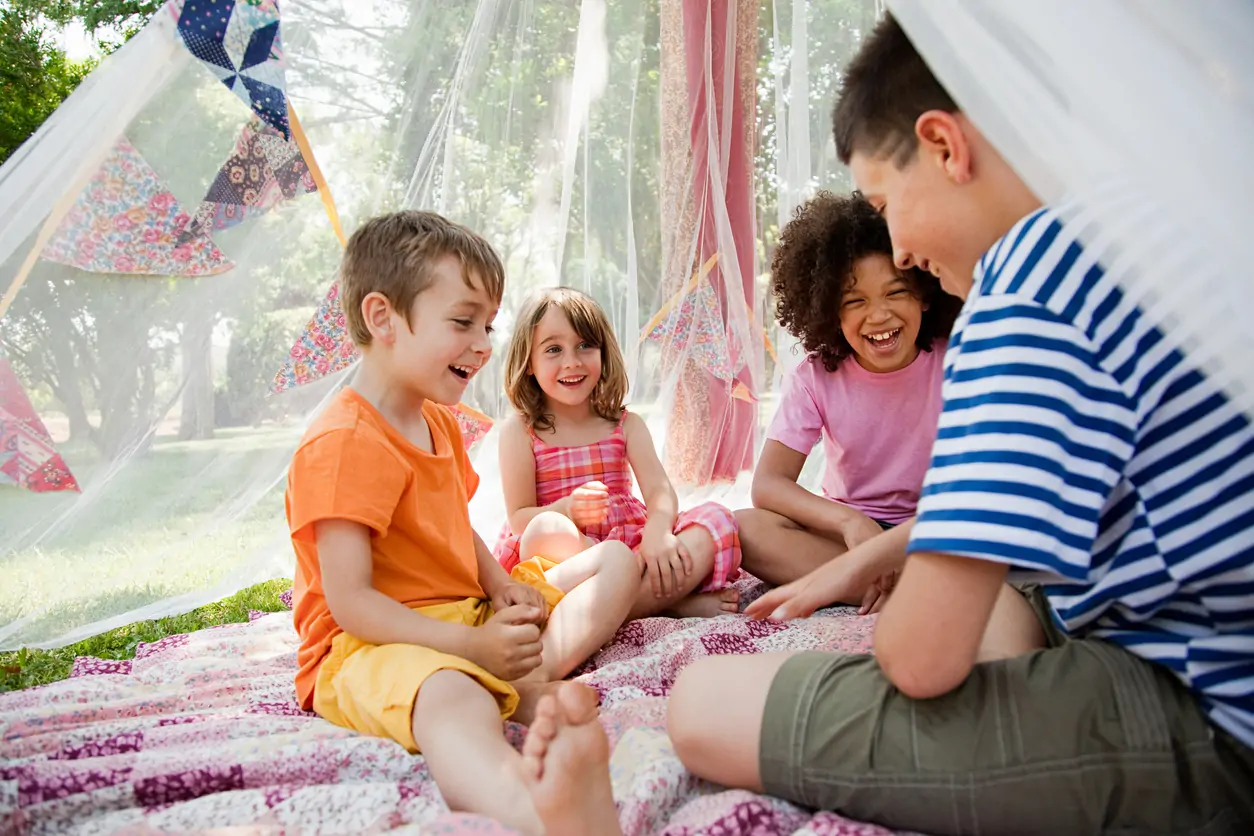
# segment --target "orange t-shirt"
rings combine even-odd
[[[405,438],[367,401],[349,387],[341,390],[305,434],[289,469],[285,508],[297,561],[293,590],[294,621],[301,639],[295,688],[302,707],[311,708],[317,671],[340,628],[331,615],[323,591],[314,522],[335,518],[357,522],[372,528],[373,586],[406,606],[419,607],[485,596],[479,581],[475,545],[467,504],[480,482],[466,455],[457,421],[446,407],[427,402],[422,409],[431,433],[434,453],[424,452]]]

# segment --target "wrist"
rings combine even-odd
[[[652,513],[647,516],[644,528],[645,533],[655,535],[669,533],[673,530],[675,519],[674,515],[668,515],[664,513]]]
[[[455,650],[449,654],[477,663],[477,640],[480,635],[476,632],[477,628],[466,625],[456,625],[459,629],[456,635]]]
[[[488,600],[494,599],[512,580],[508,574],[502,569],[498,572],[494,572],[486,573],[480,580],[481,585]]]

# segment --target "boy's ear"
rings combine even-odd
[[[972,150],[970,141],[963,128],[963,121],[955,114],[940,110],[929,110],[920,115],[916,121],[915,130],[920,145],[919,154],[938,165],[949,180],[956,185],[968,183],[972,176]]]
[[[362,316],[374,342],[390,345],[394,342],[396,337],[392,315],[393,307],[387,298],[379,292],[371,292],[362,299]]]

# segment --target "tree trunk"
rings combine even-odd
[[[212,360],[213,311],[206,306],[192,306],[183,325],[180,347],[184,383],[179,431],[178,435],[181,440],[214,438],[214,394]]]

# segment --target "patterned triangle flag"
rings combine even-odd
[[[293,347],[286,361],[275,377],[271,387],[272,393],[277,394],[346,369],[358,358],[359,354],[348,335],[346,322],[336,280]],[[461,429],[465,448],[469,449],[489,432],[493,425],[493,420],[485,414],[464,404],[458,404],[451,409]]]
[[[223,163],[198,210],[178,237],[181,242],[218,230],[230,228],[248,219],[263,215],[280,202],[318,190],[313,177],[296,142],[285,138],[274,128],[256,116],[242,130],[231,156]]]
[[[173,1],[167,6],[176,17],[178,31],[188,50],[226,86],[286,140],[291,137],[285,90],[285,64],[281,38],[278,0],[181,0],[181,7]]]
[[[12,484],[34,492],[79,491],[79,486],[62,457],[56,450],[50,436],[7,360],[0,357],[0,484]]]
[[[476,443],[486,436],[493,426],[493,421],[489,416],[460,402],[451,409],[460,426],[465,447],[468,451]]]
[[[42,254],[43,258],[91,272],[192,277],[222,273],[234,266],[205,234],[179,241],[179,233],[191,220],[152,168],[125,136],[121,138],[63,219]]]
[[[271,386],[271,392],[277,394],[349,368],[359,355],[348,334],[346,319],[342,307],[337,279],[290,351],[287,359],[276,374]]]
[[[668,354],[685,356],[692,359],[714,376],[729,382],[733,376],[729,337],[723,323],[717,296],[709,280],[702,276],[673,309],[648,333],[647,338],[661,344]]]
[[[757,403],[758,399],[754,393],[742,382],[738,380],[733,387],[731,397],[750,403]]]

